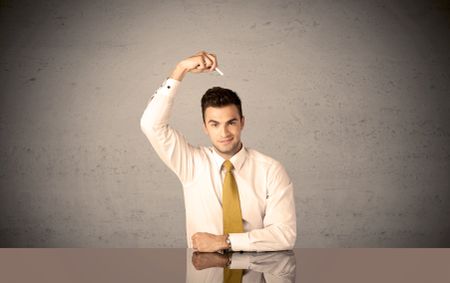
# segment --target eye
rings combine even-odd
[[[217,128],[217,124],[211,124],[211,126],[215,128],[216,126]]]

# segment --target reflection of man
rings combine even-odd
[[[232,282],[224,280],[223,274],[227,269],[238,270],[242,270],[242,276],[238,282],[282,282],[291,283],[295,282],[296,265],[295,254],[291,251],[268,252],[260,253],[227,253],[223,254],[217,253],[201,253],[195,252],[191,249],[187,249],[186,268],[186,282]]]
[[[212,143],[211,147],[195,147],[189,144],[183,135],[168,125],[171,110],[177,90],[186,73],[212,72],[218,66],[215,54],[200,52],[195,55],[179,62],[171,75],[153,95],[141,118],[141,128],[161,159],[178,177],[183,185],[186,210],[186,223],[188,247],[203,252],[213,252],[228,249],[236,251],[267,251],[293,249],[296,237],[296,220],[293,191],[293,186],[283,166],[277,161],[252,149],[243,146],[240,137],[245,122],[239,97],[231,90],[218,87],[211,88],[202,97],[203,130],[209,137]]]

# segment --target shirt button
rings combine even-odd
[[[170,89],[170,85],[168,85],[167,88]]]

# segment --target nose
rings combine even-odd
[[[222,127],[220,134],[221,132],[221,137],[224,138],[228,137],[229,131],[227,126],[223,126],[225,127]]]

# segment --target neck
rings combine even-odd
[[[217,154],[218,154],[223,158],[226,160],[232,159],[230,158],[233,156],[242,149],[243,145],[241,141],[240,144],[240,145],[236,151],[231,154],[226,154],[221,152],[216,148],[214,147]]]

